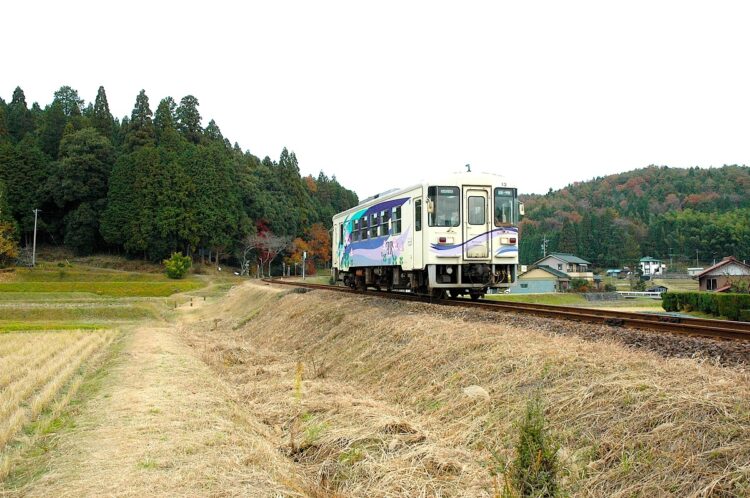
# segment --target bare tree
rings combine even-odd
[[[242,255],[242,275],[249,275],[249,255],[254,252],[259,266],[259,277],[263,276],[266,266],[268,270],[268,277],[271,273],[271,263],[277,257],[279,253],[289,248],[291,241],[291,237],[276,235],[269,231],[266,231],[261,233],[248,235],[243,239],[241,257]]]

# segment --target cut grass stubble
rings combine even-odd
[[[31,423],[45,410],[52,406],[53,410],[60,410],[73,394],[80,384],[82,377],[81,367],[92,355],[108,346],[117,334],[113,331],[95,332],[74,331],[70,332],[23,334],[8,334],[0,336],[0,342],[3,346],[1,359],[7,361],[8,368],[4,368],[0,375],[0,384],[2,388],[0,400],[0,474],[0,480],[7,476],[16,456],[25,449],[23,444],[10,444],[23,427]],[[58,394],[63,391],[65,395],[57,400]]]

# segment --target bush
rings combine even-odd
[[[163,261],[168,278],[179,279],[184,278],[190,268],[192,261],[189,256],[184,256],[179,252],[172,253],[171,258]]]
[[[584,293],[589,291],[588,284],[588,280],[575,278],[570,281],[571,288],[573,292],[577,292]]]
[[[716,316],[723,316],[733,320],[739,320],[741,311],[746,309],[750,309],[750,295],[746,294],[742,294],[699,292],[667,292],[662,295],[662,307],[667,311],[673,312],[678,311],[697,311]]]
[[[18,256],[18,248],[15,239],[15,229],[13,225],[7,222],[0,221],[0,268],[4,268],[13,262]]]
[[[556,453],[557,449],[549,441],[545,424],[543,407],[541,399],[537,396],[528,401],[523,420],[518,426],[519,437],[516,447],[516,456],[510,467],[510,487],[521,496],[550,497],[558,495],[557,475],[558,466]]]
[[[606,283],[604,287],[604,291],[607,292],[615,292],[617,291],[617,287],[615,285],[608,283]]]

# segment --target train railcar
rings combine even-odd
[[[517,189],[502,176],[491,174],[466,172],[433,179],[408,188],[389,191],[364,200],[358,206],[333,216],[333,276],[335,280],[353,288],[365,289],[369,287],[391,290],[407,290],[442,297],[447,293],[452,297],[467,295],[474,299],[481,297],[490,289],[507,287],[515,281],[518,267],[518,221],[524,206],[518,202]]]

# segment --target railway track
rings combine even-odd
[[[750,323],[718,320],[678,317],[670,315],[614,311],[588,308],[576,308],[560,306],[486,300],[472,301],[460,299],[440,299],[410,293],[375,291],[357,291],[344,287],[264,278],[264,282],[305,288],[364,295],[372,295],[392,299],[431,303],[456,307],[477,308],[497,312],[515,312],[574,321],[602,324],[617,327],[652,330],[676,334],[735,340],[750,341]]]

